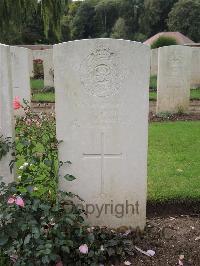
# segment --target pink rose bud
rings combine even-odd
[[[18,196],[15,201],[15,204],[21,207],[24,207],[25,205],[23,199],[19,196]]]
[[[61,260],[60,262],[56,263],[56,265],[54,266],[63,266],[63,264]]]
[[[89,253],[88,252],[88,246],[85,244],[84,244],[80,246],[79,249],[80,253],[85,254]]]
[[[13,106],[14,110],[20,109],[21,107],[19,96],[16,96],[13,101]]]
[[[7,202],[9,204],[13,204],[15,202],[15,198],[14,197],[10,197]]]

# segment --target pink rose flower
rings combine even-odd
[[[16,96],[13,101],[13,106],[14,110],[20,109],[21,107],[19,96]]]
[[[63,266],[63,264],[61,260],[60,262],[56,263],[56,265],[54,266]]]
[[[30,126],[32,122],[31,119],[27,119],[25,123],[26,123],[26,125]]]
[[[25,205],[23,200],[19,195],[15,200],[15,204],[21,207],[24,207]]]
[[[79,249],[80,253],[85,254],[89,253],[88,252],[88,246],[85,244],[84,244],[80,246]]]
[[[15,203],[15,198],[14,197],[10,197],[7,202],[8,204],[12,204]]]

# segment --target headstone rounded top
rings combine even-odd
[[[77,43],[76,44],[83,42],[105,42],[103,43],[108,42],[123,42],[127,44],[129,43],[132,44],[137,45],[142,47],[146,47],[149,51],[150,49],[151,48],[147,45],[143,43],[135,41],[121,39],[107,38],[95,38],[93,39],[84,39],[71,41],[59,43],[58,44],[54,44],[53,47],[60,46],[64,46],[73,44]]]
[[[189,50],[191,47],[182,45],[175,44],[175,45],[164,46],[157,48],[160,49],[174,49],[178,48],[179,49],[180,48],[185,49],[185,48]]]
[[[62,48],[62,52],[60,54],[60,60],[64,60],[62,54],[67,54],[68,60],[71,61],[71,55],[76,51],[74,56],[75,60],[70,63],[72,68],[79,74],[78,78],[81,84],[81,88],[90,96],[101,98],[105,98],[117,95],[120,91],[123,86],[123,82],[130,73],[131,69],[126,67],[126,60],[134,55],[138,51],[142,54],[151,49],[142,43],[119,39],[105,38],[98,38],[96,39],[87,39],[67,42],[54,45],[54,49],[58,51]],[[130,53],[130,56],[127,55]],[[76,63],[80,61],[80,63]]]

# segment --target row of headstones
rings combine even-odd
[[[89,220],[93,225],[104,225],[115,227],[124,225],[145,228],[146,203],[147,171],[148,124],[149,98],[148,94],[150,73],[150,48],[140,43],[122,40],[106,39],[92,39],[65,43],[54,45],[53,50],[54,76],[56,99],[56,123],[57,139],[62,141],[59,147],[59,159],[64,162],[70,160],[73,164],[69,167],[64,164],[60,170],[60,175],[63,176],[67,173],[75,175],[77,179],[70,184],[60,177],[60,188],[70,190],[85,200],[86,210],[90,213]],[[13,137],[12,82],[10,46],[0,45],[0,134]],[[162,68],[163,80],[159,81],[165,90],[169,90],[170,84],[178,94],[177,86],[173,87],[172,81],[181,86],[185,91],[185,84],[187,77],[186,65],[189,61],[189,47],[162,48],[164,57],[160,59]],[[0,175],[5,176],[8,182],[13,179],[9,172],[9,154],[0,164]],[[171,66],[173,70],[169,73],[168,66]],[[169,65],[164,64],[166,57]]]
[[[69,169],[65,164],[60,170],[60,175],[72,174],[78,178],[70,183],[60,177],[60,188],[73,192],[85,200],[85,206],[90,214],[89,221],[94,225],[119,226],[123,225],[138,226],[143,229],[145,224],[146,200],[147,154],[148,114],[148,96],[150,61],[150,49],[143,44],[129,41],[106,39],[96,39],[71,42],[55,45],[53,46],[56,96],[56,116],[57,138],[63,141],[59,148],[59,160],[64,161],[70,160],[72,164]],[[12,100],[13,99],[11,61],[11,48],[0,44],[0,132],[6,137],[14,138]],[[9,164],[11,157],[9,153],[0,163],[0,175],[5,177],[6,182],[12,181],[14,177],[9,173]]]
[[[190,84],[190,88],[192,89],[199,88],[200,86],[200,47],[190,47],[190,48],[192,51],[191,69]],[[159,53],[161,53],[162,49],[162,48],[151,49],[151,75],[153,76],[157,76],[158,74],[159,57]]]
[[[200,47],[190,47],[191,53],[191,63],[192,64],[188,63],[188,66],[190,66],[190,88],[193,89],[200,88]],[[156,49],[152,49],[151,52],[151,76],[157,76],[159,71],[158,71],[160,67],[159,66],[160,60],[159,58],[163,56],[163,48],[158,48]],[[173,47],[171,51],[168,48],[168,53],[172,53],[170,52],[174,49]],[[189,52],[185,52],[186,55]],[[171,58],[168,59],[171,60]],[[179,61],[181,60],[180,58]]]
[[[29,56],[29,65],[30,77],[33,77],[34,75],[34,71],[33,62],[38,59],[42,60],[43,64],[44,76],[44,87],[54,87],[54,80],[53,57],[53,49],[49,49],[35,50],[24,48],[20,48],[22,49],[26,49],[27,52],[28,50]]]
[[[25,48],[13,46],[10,47],[5,45],[0,44],[0,136],[11,137],[13,140],[14,132],[14,118],[13,107],[12,105],[14,97],[19,97],[20,101],[24,99],[30,102],[31,101],[31,97],[30,78],[33,74],[33,60],[37,59],[41,59],[43,61],[44,75],[44,83],[46,86],[53,87],[53,78],[51,74],[51,70],[53,69],[53,49],[39,50],[32,50]],[[11,174],[9,166],[9,162],[11,161],[11,157],[9,153],[7,156],[2,158],[0,162],[0,176],[5,176],[9,183],[13,178],[13,173]],[[22,116],[24,112],[20,112],[20,111],[15,113]]]
[[[157,89],[158,93],[157,102],[157,113],[164,112],[174,112],[183,111],[187,112],[189,108],[190,92],[190,88],[200,86],[200,48],[196,48],[178,45],[174,46],[164,47],[151,50],[151,74],[157,74]],[[31,50],[26,48],[12,47],[11,50],[11,57],[13,72],[13,79],[14,95],[18,95],[22,99],[27,99],[30,103],[31,97],[30,82],[29,77],[33,75],[33,60],[40,59],[43,61],[44,71],[44,87],[54,87],[54,78],[53,71],[54,73],[53,60],[53,49],[37,50]],[[16,65],[18,68],[14,71]],[[28,68],[29,70],[29,76],[28,73]],[[29,68],[28,64],[29,61]]]
[[[11,61],[12,78],[13,90],[13,97],[18,96],[21,101],[25,98],[29,103],[31,100],[31,89],[30,78],[34,76],[34,60],[40,59],[43,63],[44,77],[44,87],[54,87],[53,68],[53,49],[37,50],[33,50],[21,47],[12,46],[10,47]]]

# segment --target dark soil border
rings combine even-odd
[[[148,200],[147,203],[147,216],[148,218],[157,217],[164,217],[176,215],[182,215],[199,216],[200,214],[200,198],[195,200],[188,199],[180,200],[182,199],[164,201],[162,202],[157,202]]]
[[[152,112],[150,112],[149,115],[149,122],[162,122],[171,121],[175,122],[180,121],[196,121],[200,120],[200,113],[181,114],[171,114],[160,116],[157,115]]]

